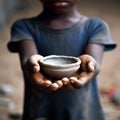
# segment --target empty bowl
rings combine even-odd
[[[43,57],[40,61],[41,70],[45,73],[50,77],[54,78],[55,79],[62,79],[64,77],[70,77],[75,74],[80,67],[81,60],[79,58],[70,56],[55,55],[51,55],[49,56]]]

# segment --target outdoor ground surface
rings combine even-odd
[[[112,102],[105,92],[109,90],[111,88],[115,88],[116,90],[120,90],[120,84],[119,80],[120,72],[120,49],[119,47],[120,43],[119,38],[120,40],[120,10],[119,6],[120,2],[118,4],[113,2],[113,3],[109,1],[108,3],[106,2],[104,3],[100,1],[101,2],[91,2],[93,3],[87,2],[82,2],[82,0],[81,1],[81,3],[78,8],[81,13],[88,16],[92,16],[99,17],[107,21],[111,30],[111,35],[113,40],[117,42],[118,46],[116,49],[110,52],[106,52],[103,59],[101,71],[99,75],[99,86],[101,94],[101,99],[102,103],[106,116],[106,120],[120,120],[120,105],[117,105]],[[19,64],[19,59],[17,54],[13,54],[9,53],[6,47],[6,45],[10,38],[10,28],[13,22],[17,19],[25,17],[29,17],[37,15],[41,10],[40,5],[37,0],[35,0],[31,2],[30,7],[29,7],[23,11],[15,13],[12,15],[7,25],[0,33],[0,84],[9,84],[13,86],[14,90],[14,92],[12,96],[7,98],[9,98],[15,103],[15,107],[12,112],[14,112],[22,110],[23,100],[23,93],[24,89],[22,74]],[[6,113],[8,113],[9,112],[0,111],[0,120],[9,120]]]

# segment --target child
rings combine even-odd
[[[86,17],[82,15],[77,11],[76,6],[80,0],[40,0],[43,5],[43,11],[37,16],[33,18],[23,19],[16,21],[12,27],[11,34],[11,40],[8,44],[9,50],[13,52],[18,52],[20,58],[22,70],[23,70],[25,87],[24,104],[23,120],[37,120],[41,118],[45,118],[48,120],[104,120],[104,115],[102,110],[100,101],[99,97],[99,93],[97,83],[97,79],[96,77],[99,72],[104,50],[112,50],[117,45],[111,40],[108,26],[103,20],[96,18],[92,18]],[[81,69],[73,76],[69,78],[64,78],[60,80],[53,82],[41,73],[39,62],[40,59],[45,56],[52,55],[62,55],[79,57],[81,60]]]

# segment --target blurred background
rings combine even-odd
[[[15,20],[26,17],[30,17],[38,15],[41,12],[42,8],[41,4],[40,4],[39,0],[0,0],[0,120],[15,120],[13,119],[20,120],[21,118],[22,113],[23,101],[24,87],[22,74],[21,69],[19,63],[19,58],[17,54],[12,54],[8,51],[6,46],[8,42],[10,39],[10,29]],[[120,120],[120,64],[120,49],[119,47],[120,43],[119,38],[120,40],[120,0],[80,0],[80,2],[78,6],[78,10],[79,10],[81,14],[88,16],[92,16],[101,18],[105,20],[108,24],[110,28],[111,32],[111,36],[112,38],[117,44],[118,45],[116,49],[110,52],[105,52],[102,64],[101,71],[98,77],[99,77],[99,84],[100,94],[101,100],[106,118],[106,120]]]

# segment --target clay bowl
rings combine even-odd
[[[80,59],[76,57],[68,56],[55,55],[51,55],[49,56],[43,57],[40,61],[41,70],[45,73],[50,77],[54,78],[55,79],[62,79],[64,77],[70,77],[75,74],[80,67],[80,63],[81,63]]]

